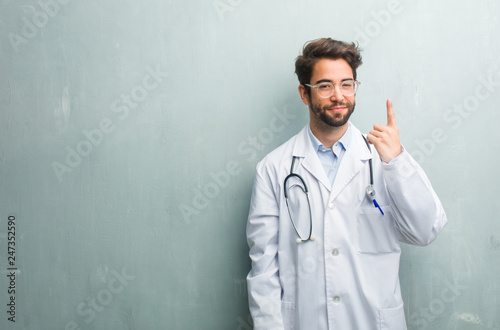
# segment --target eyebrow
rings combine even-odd
[[[333,83],[333,81],[329,79],[322,79],[317,81],[316,80],[315,85],[326,82]],[[354,78],[346,78],[340,81],[342,82],[350,80],[354,80]]]

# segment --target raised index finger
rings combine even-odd
[[[388,99],[386,103],[387,109],[387,126],[396,127],[396,121],[394,112],[393,107],[392,100],[390,99]]]

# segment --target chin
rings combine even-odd
[[[347,113],[349,114],[338,116],[330,117],[324,116],[320,116],[320,119],[327,125],[333,127],[341,127],[347,124],[349,120],[351,113]]]

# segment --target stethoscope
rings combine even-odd
[[[298,174],[293,172],[295,161],[298,157],[297,156],[293,156],[289,175],[285,178],[284,183],[284,194],[288,212],[293,227],[298,237],[295,242],[299,243],[309,241],[314,241],[315,237],[312,233],[312,214],[309,193],[307,186],[303,178]],[[307,199],[309,214],[309,227],[310,229],[307,238],[303,238],[299,232],[297,227],[293,219],[289,205],[288,196],[287,181],[291,178],[295,178],[299,179],[303,186],[301,186],[298,184],[293,184],[290,188],[296,186],[300,188],[305,194]],[[375,198],[375,191],[373,185],[374,182],[373,177],[373,171],[372,158],[369,159],[369,164],[370,182],[365,191],[368,198],[373,202],[374,206],[379,209],[382,215],[385,215]],[[362,135],[363,138],[371,154],[372,152],[369,143],[364,135]]]

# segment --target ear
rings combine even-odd
[[[310,102],[309,97],[307,93],[306,89],[304,85],[299,85],[298,89],[300,96],[302,100],[305,105],[310,105]]]

